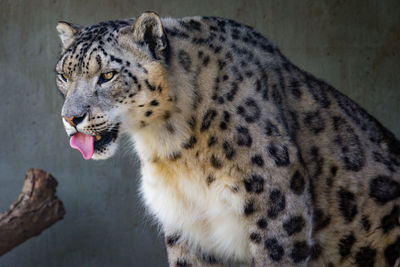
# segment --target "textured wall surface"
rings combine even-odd
[[[84,161],[78,152],[69,148],[68,139],[63,129],[60,114],[62,100],[56,90],[54,68],[59,52],[59,42],[55,27],[57,20],[63,20],[85,25],[89,25],[103,20],[134,17],[146,10],[153,10],[164,16],[214,15],[234,19],[254,27],[280,47],[282,52],[297,65],[324,79],[341,91],[353,98],[399,137],[400,133],[400,15],[400,4],[398,0],[374,1],[314,0],[298,1],[281,0],[269,1],[232,0],[228,1],[202,0],[192,1],[140,0],[76,0],[72,1],[50,0],[0,0],[0,210],[5,210],[18,195],[23,183],[25,170],[30,167],[39,167],[51,172],[59,181],[58,194],[64,203],[67,211],[65,218],[38,237],[32,239],[0,258],[0,266],[59,266],[166,266],[166,256],[161,236],[142,206],[137,194],[139,165],[129,146],[124,146],[113,159],[106,161]]]

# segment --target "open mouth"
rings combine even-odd
[[[95,152],[100,153],[104,152],[104,150],[109,144],[117,139],[119,130],[119,124],[116,124],[111,130],[105,131],[95,136],[82,133],[78,132],[73,135],[70,140],[70,146],[73,148],[78,150],[86,160],[90,160]]]
[[[101,134],[95,136],[94,145],[94,150],[96,151],[100,151],[110,143],[116,140],[118,136],[119,124],[118,124],[115,126],[109,131],[102,132]]]

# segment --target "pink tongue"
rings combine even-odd
[[[92,156],[94,152],[94,137],[90,135],[88,135],[78,132],[71,137],[70,142],[70,146],[75,149],[79,150],[83,156],[85,160],[89,160]]]

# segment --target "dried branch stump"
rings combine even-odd
[[[54,193],[56,193],[57,181],[52,175],[42,170],[33,168],[26,172],[25,182],[21,193],[16,201],[12,204],[8,210],[0,215],[0,256],[17,246],[29,238],[39,235],[44,230],[63,218],[65,211],[63,204]]]

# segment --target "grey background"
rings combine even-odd
[[[0,258],[0,266],[166,266],[166,256],[161,237],[155,225],[146,214],[137,194],[139,164],[127,142],[114,159],[106,161],[84,161],[78,152],[69,148],[68,139],[63,129],[60,116],[62,100],[55,88],[55,75],[53,71],[59,53],[59,42],[55,27],[57,21],[61,20],[88,25],[104,20],[138,16],[142,11],[153,10],[164,16],[212,15],[231,18],[255,27],[281,48],[282,52],[297,65],[324,79],[359,103],[399,137],[400,135],[400,74],[400,5],[398,0],[388,1],[327,1],[251,1],[247,0],[225,1],[208,0],[182,1],[149,0],[145,1],[87,0],[66,1],[0,0],[0,211],[5,210],[18,195],[24,180],[24,172],[30,167],[40,167],[50,172],[59,180],[58,195],[64,203],[67,211],[65,218],[38,237],[30,240]]]

